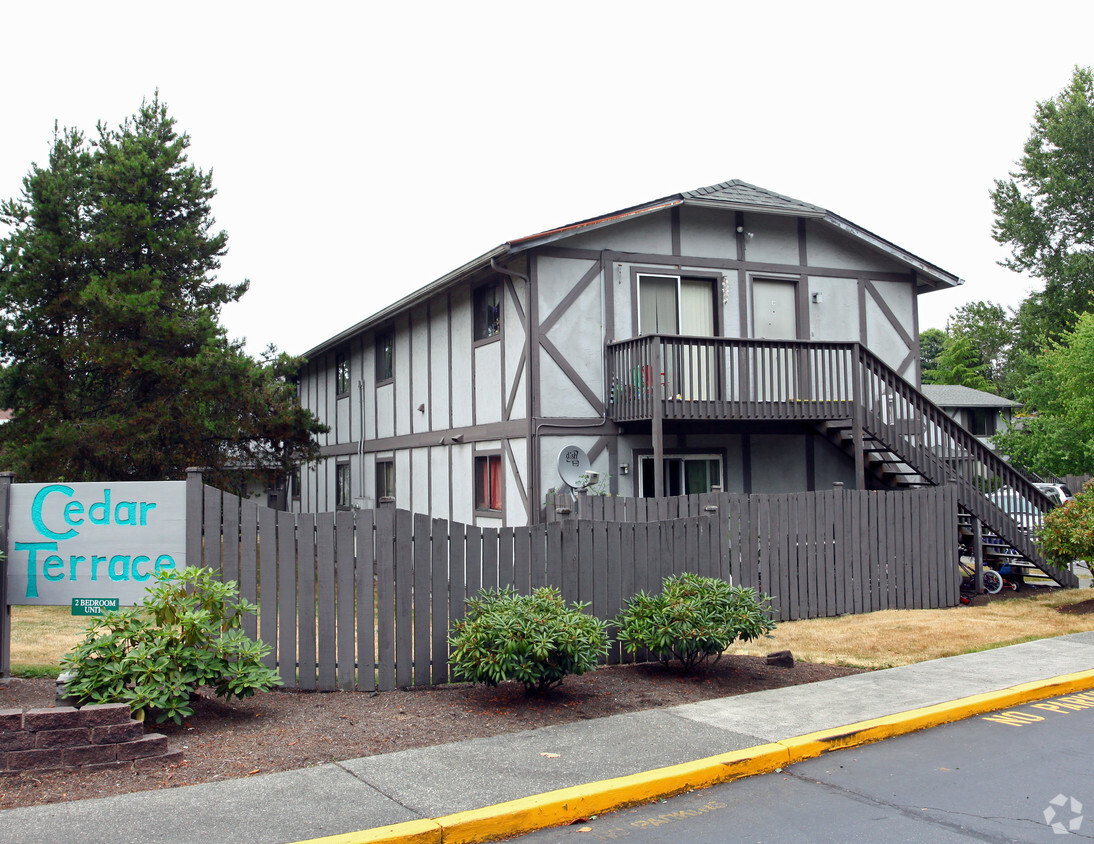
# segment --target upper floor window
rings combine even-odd
[[[376,333],[375,349],[376,369],[375,375],[377,382],[387,381],[393,379],[394,365],[394,349],[395,335],[394,330],[389,328]]]
[[[350,367],[348,355],[344,351],[336,352],[335,376],[336,378],[336,393],[340,395],[348,393],[350,388]]]
[[[482,285],[476,288],[473,293],[474,333],[474,340],[485,340],[499,336],[501,332],[501,284],[497,280]]]
[[[969,429],[975,436],[991,436],[995,434],[997,430],[997,411],[993,408],[973,408],[968,411],[969,417]]]
[[[689,278],[673,275],[649,274],[638,274],[638,325],[640,334],[673,334],[709,337],[715,335],[715,284],[711,279]]]

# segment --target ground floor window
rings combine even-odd
[[[721,457],[714,455],[674,455],[663,459],[665,496],[674,496],[707,493],[715,487],[723,488]],[[641,497],[654,497],[655,484],[654,479],[655,460],[652,455],[641,456],[640,493]]]
[[[495,511],[500,512],[502,508],[502,488],[501,455],[497,454],[475,456],[475,509],[479,511]]]
[[[350,505],[350,494],[351,486],[350,463],[336,463],[335,488],[335,503],[337,508],[348,508]]]
[[[378,504],[382,499],[395,497],[395,478],[394,461],[391,459],[380,459],[376,461],[376,499]]]

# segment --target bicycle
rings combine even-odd
[[[976,581],[975,566],[959,555],[958,562],[961,575],[961,591],[976,593]],[[984,567],[982,571],[984,591],[988,594],[997,594],[1002,590],[1004,583],[1002,575],[994,569]]]

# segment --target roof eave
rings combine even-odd
[[[489,267],[491,262],[511,252],[509,244],[502,244],[408,295],[305,352],[303,356],[307,360],[331,350],[357,335],[389,320],[421,301],[454,285],[464,278]]]
[[[760,213],[768,215],[776,215],[809,218],[822,218],[828,213],[821,209],[812,209],[804,207],[783,207],[743,202],[736,202],[714,199],[688,198],[683,201],[683,205],[715,208],[719,209]]]
[[[917,273],[917,288],[923,287],[922,292],[952,288],[965,284],[964,280],[872,233],[831,212],[827,212],[824,217],[825,222],[849,234],[915,269]]]

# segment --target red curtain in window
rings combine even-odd
[[[477,506],[481,509],[487,509],[500,511],[502,507],[501,460],[500,456],[495,455],[482,457],[477,459],[479,475],[477,482],[478,497]]]
[[[502,507],[501,482],[501,463],[500,456],[491,456],[488,461],[490,476],[489,482],[490,498],[490,509],[500,511]]]

